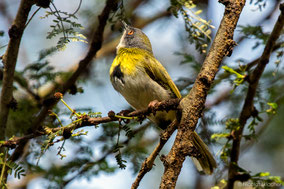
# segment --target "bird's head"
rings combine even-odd
[[[138,48],[146,50],[152,53],[152,47],[149,39],[140,29],[132,27],[128,25],[123,21],[122,22],[122,23],[124,27],[124,32],[117,47],[117,51],[118,50],[121,48]]]

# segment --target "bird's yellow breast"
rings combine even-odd
[[[116,66],[117,67],[119,64],[122,73],[126,75],[135,75],[137,70],[138,69],[144,66],[141,64],[145,61],[142,61],[148,56],[152,56],[150,53],[142,49],[136,48],[120,48],[117,53],[117,55],[113,62],[111,67],[110,70],[110,75],[112,74]]]

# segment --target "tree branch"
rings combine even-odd
[[[237,164],[239,159],[240,145],[243,131],[247,121],[255,110],[254,106],[254,102],[253,100],[258,86],[259,80],[265,68],[269,61],[270,56],[276,42],[280,35],[283,28],[284,22],[284,2],[280,6],[281,13],[266,44],[265,48],[260,58],[256,67],[252,73],[249,77],[249,86],[243,107],[239,117],[239,121],[240,127],[239,129],[233,132],[233,144],[230,156],[230,162],[228,174],[229,174],[228,187],[230,189],[232,189],[236,180],[238,173],[235,169],[235,165]]]
[[[246,65],[246,71],[248,71],[253,67],[258,64],[258,63],[260,59],[260,57],[256,59],[247,64]],[[273,46],[272,52],[273,52],[278,49],[281,48],[282,43],[281,42],[276,44]],[[236,70],[239,71],[241,70]]]
[[[15,68],[18,56],[19,48],[21,40],[23,34],[30,10],[32,6],[35,2],[32,0],[22,0],[19,7],[18,11],[11,27],[9,30],[9,36],[10,38],[7,49],[4,55],[2,60],[4,65],[3,74],[3,79],[1,96],[0,111],[0,134],[1,132],[0,140],[5,139],[5,135],[6,127],[7,122],[10,108],[10,104],[13,99],[13,83]]]
[[[139,187],[140,182],[143,178],[147,172],[149,172],[152,168],[155,160],[158,155],[162,149],[163,147],[171,136],[174,131],[176,130],[178,122],[175,120],[166,128],[160,136],[160,140],[159,143],[153,151],[148,158],[146,158],[144,162],[142,164],[139,172],[133,184],[132,185],[131,189],[135,189]]]
[[[35,138],[40,136],[47,135],[51,132],[52,133],[54,133],[61,130],[71,131],[77,129],[87,126],[92,126],[97,125],[102,123],[106,123],[120,120],[120,118],[115,117],[115,113],[112,111],[110,111],[107,117],[104,117],[92,118],[88,116],[83,116],[78,119],[82,119],[82,121],[63,127],[51,128],[46,127],[40,129],[35,132],[26,135],[22,137],[15,137],[11,139],[6,141],[2,141],[0,144],[0,147],[5,147],[14,148],[19,145],[26,142],[29,139]],[[154,105],[154,107],[149,107],[145,109],[132,111],[133,112],[123,114],[123,116],[130,117],[138,117],[138,120],[141,120],[145,118],[149,115],[154,113],[158,111],[163,111],[176,110],[179,104],[180,100],[181,99],[169,99],[171,100],[167,100],[159,102]],[[166,141],[170,136],[169,132],[170,133],[174,132],[168,128],[164,134],[162,134],[161,140]]]
[[[174,143],[168,155],[164,159],[164,164],[165,170],[161,181],[160,188],[175,188],[176,183],[184,161],[186,156],[190,155],[193,149],[193,146],[191,136],[201,115],[204,108],[205,101],[207,94],[224,57],[231,54],[235,43],[233,40],[233,35],[241,12],[245,4],[245,0],[218,0],[226,6],[224,15],[217,33],[209,52],[198,75],[193,87],[187,96],[181,101],[180,106],[182,113],[177,135]]]
[[[256,139],[259,139],[263,134],[266,130],[273,119],[275,115],[272,115],[270,116],[259,125],[257,127],[261,128],[256,132],[256,133],[255,136],[256,134]],[[242,152],[246,151],[254,144],[256,140],[251,139],[249,142],[244,144],[240,147]],[[279,107],[282,101],[283,103],[284,97],[284,95],[279,96],[281,97],[276,98],[276,99],[275,103],[278,104]],[[281,86],[284,87],[284,85]]]

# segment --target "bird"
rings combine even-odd
[[[120,93],[133,108],[137,110],[147,108],[152,102],[166,100],[174,98],[182,98],[180,92],[165,68],[154,56],[151,43],[146,34],[140,29],[131,26],[122,21],[124,31],[119,43],[116,48],[116,55],[110,68],[110,80],[115,90]],[[198,171],[201,173],[211,175],[217,166],[216,161],[206,145],[196,132],[193,132],[193,144],[200,154],[194,157],[191,157]],[[177,113],[174,109],[167,112],[163,111],[156,112],[155,114],[147,117],[161,129],[166,129],[168,125],[176,119]]]

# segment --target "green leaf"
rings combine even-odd
[[[277,109],[278,107],[277,103],[266,103],[270,106],[272,107],[270,108]]]
[[[245,77],[245,76],[237,72],[233,69],[227,66],[222,66],[223,69],[228,72],[234,74],[239,78],[240,78],[244,79]]]
[[[282,181],[280,176],[270,176],[267,178],[273,181],[282,185],[283,187],[284,183],[283,181]]]
[[[276,114],[276,111],[278,107],[277,103],[274,103],[270,102],[269,104],[269,102],[266,104],[270,106],[270,108],[265,111],[268,113]]]
[[[270,175],[270,173],[268,172],[259,172],[261,173],[257,173],[255,176],[261,177],[265,177]]]
[[[216,134],[212,134],[211,137],[212,140],[219,140],[223,138],[226,138],[230,136],[230,133],[214,133]]]
[[[52,47],[50,48],[44,49],[39,52],[38,62],[39,61],[40,61],[47,57],[48,56],[52,55],[53,54],[57,51],[57,48],[56,47]]]

